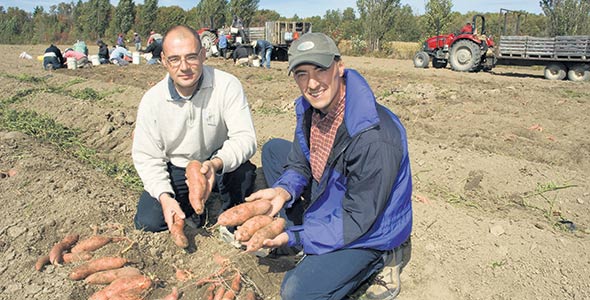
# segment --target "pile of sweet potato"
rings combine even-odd
[[[95,285],[107,285],[92,295],[89,299],[94,300],[101,300],[122,299],[133,300],[144,299],[145,296],[154,285],[154,280],[143,274],[138,268],[127,266],[131,262],[126,258],[118,256],[111,256],[95,258],[93,252],[110,243],[129,239],[122,237],[112,237],[104,235],[95,234],[84,239],[80,240],[78,234],[69,234],[51,248],[48,254],[40,256],[35,265],[36,271],[42,271],[45,265],[50,263],[59,266],[80,261],[80,264],[72,268],[68,278],[75,280],[84,280],[86,284]],[[174,290],[166,299],[178,299],[178,291]]]
[[[284,231],[286,222],[281,218],[274,218],[268,215],[272,207],[270,201],[264,200],[259,200],[248,202],[232,207],[221,214],[218,218],[217,224],[224,226],[238,226],[234,234],[236,240],[247,246],[246,251],[251,252],[257,251],[263,247],[263,242],[267,239],[273,239]]]

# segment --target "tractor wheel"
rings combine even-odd
[[[453,44],[450,53],[450,63],[453,70],[465,72],[470,71],[476,71],[479,69],[481,60],[481,50],[477,44],[469,40],[459,40]]]
[[[553,80],[562,80],[566,77],[567,69],[567,68],[563,63],[555,62],[547,65],[544,70],[544,75],[546,79]]]
[[[421,51],[415,54],[413,61],[416,68],[427,68],[430,60],[429,54],[423,51]]]
[[[440,69],[441,68],[446,68],[448,63],[448,61],[444,59],[440,59],[440,60],[435,58],[432,62],[434,68]]]
[[[590,79],[590,65],[584,64],[577,64],[573,66],[572,65],[567,74],[568,79],[572,81],[589,81]]]
[[[208,58],[212,56],[213,54],[212,45],[213,47],[216,38],[215,34],[209,31],[203,31],[200,35],[201,43],[202,47],[206,50],[206,57]]]

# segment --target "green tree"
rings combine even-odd
[[[135,18],[134,13],[134,9],[135,5],[133,0],[120,0],[115,10],[114,16],[111,20],[109,32],[114,36],[120,33],[126,34],[133,28]]]
[[[400,0],[357,0],[357,5],[360,15],[360,20],[363,27],[364,34],[363,38],[367,43],[368,49],[370,52],[379,51],[381,48],[381,42],[386,32],[393,26],[395,13],[400,8]]]
[[[191,25],[187,24],[187,20],[186,11],[181,8],[182,7],[176,6],[169,6],[167,7],[159,7],[157,17],[156,26],[155,31],[163,33],[173,26],[178,25]]]
[[[426,31],[426,35],[430,36],[434,35],[438,33],[443,34],[450,32],[449,26],[451,22],[451,11],[453,4],[451,0],[429,0],[425,6],[425,12],[423,20],[425,21],[424,27]]]
[[[258,8],[259,0],[230,0],[227,13],[228,13],[227,20],[233,20],[234,17],[240,17],[245,27],[249,27]]]
[[[264,9],[256,11],[256,12],[251,22],[250,26],[255,27],[260,27],[265,26],[266,21],[276,21],[283,20],[286,18],[282,18],[280,14],[273,10]]]
[[[157,18],[158,6],[158,0],[145,0],[144,3],[139,10],[139,16],[136,25],[137,31],[143,36],[147,37],[150,31],[154,29]]]
[[[421,28],[419,24],[419,19],[414,14],[412,9],[410,5],[405,5],[398,9],[395,14],[393,27],[387,32],[384,39],[388,41],[398,41],[413,42],[422,40],[422,35]]]
[[[227,0],[202,0],[196,7],[196,15],[197,27],[204,27],[219,28],[227,23],[225,14],[226,12]]]
[[[566,35],[586,35],[590,34],[590,1],[586,0],[541,0],[540,3],[541,7],[548,18],[548,34],[551,36]]]

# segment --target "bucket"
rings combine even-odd
[[[92,65],[96,66],[99,65],[100,65],[100,63],[98,55],[91,55],[90,58]]]
[[[236,43],[240,43],[241,45],[242,41],[242,37],[236,37]]]
[[[252,66],[255,67],[260,67],[260,59],[256,58],[255,57],[252,61]]]
[[[70,69],[77,69],[77,62],[75,57],[68,57],[67,60],[67,68]]]
[[[138,52],[133,52],[132,55],[132,63],[135,64],[140,64],[140,53]]]

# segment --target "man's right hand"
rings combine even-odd
[[[171,228],[174,223],[174,218],[173,218],[175,214],[182,219],[185,219],[185,215],[176,199],[172,198],[170,194],[164,192],[159,198],[163,213],[164,218],[168,228]]]
[[[277,215],[286,202],[290,200],[291,196],[285,189],[279,187],[275,188],[269,188],[258,191],[245,198],[245,201],[266,200],[270,201],[272,205],[272,208],[268,215],[273,216]]]

